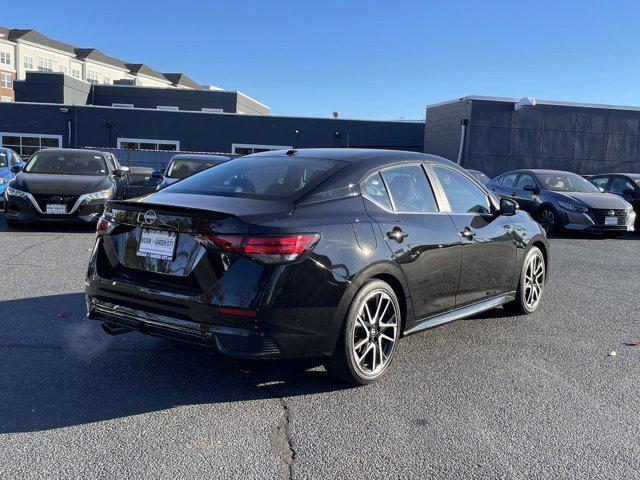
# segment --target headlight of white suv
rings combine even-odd
[[[15,189],[9,186],[7,186],[6,191],[7,196],[13,196],[21,198],[29,198],[29,197],[28,193],[20,190]]]
[[[87,201],[101,199],[110,199],[112,196],[114,192],[114,188],[110,188],[108,189],[107,189],[92,193],[84,195],[84,199]]]
[[[559,201],[558,204],[563,208],[570,211],[578,212],[582,213],[586,213],[590,210],[587,208],[582,206],[564,202]]]

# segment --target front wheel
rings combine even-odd
[[[540,224],[545,231],[547,235],[550,235],[556,231],[558,227],[558,219],[556,213],[552,208],[548,207],[543,207],[538,216],[538,220]]]
[[[335,352],[325,364],[327,371],[338,379],[349,384],[364,385],[374,382],[385,374],[394,356],[397,342],[400,336],[401,314],[397,298],[393,290],[385,281],[374,280],[365,284],[356,294],[347,314]]]
[[[532,246],[525,256],[521,272],[515,300],[505,305],[506,309],[517,315],[525,315],[533,313],[539,306],[545,285],[546,271],[546,264],[541,250],[537,246]]]

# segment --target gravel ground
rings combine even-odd
[[[100,331],[98,323],[84,320],[83,277],[93,239],[93,231],[64,226],[9,231],[0,217],[0,477],[5,478],[291,478],[537,478],[636,478],[640,469],[639,401],[638,396],[640,349],[623,343],[640,339],[638,324],[640,284],[640,236],[630,235],[618,240],[572,237],[552,239],[552,271],[541,309],[527,318],[506,316],[499,309],[404,339],[388,378],[366,388],[347,389],[333,382],[321,368],[306,362],[247,363],[224,358],[200,348],[132,333],[111,338]]]

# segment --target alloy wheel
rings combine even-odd
[[[525,269],[524,288],[524,300],[526,307],[530,310],[535,310],[540,300],[543,288],[545,275],[545,269],[544,260],[540,252],[536,250],[529,258]]]
[[[549,234],[553,231],[555,224],[555,215],[553,211],[547,208],[541,212],[540,219],[540,223],[544,230]]]
[[[373,290],[362,302],[356,320],[353,325],[351,340],[351,345],[355,366],[364,376],[375,376],[385,368],[390,360],[397,340],[399,314],[391,297],[385,292],[381,290]]]

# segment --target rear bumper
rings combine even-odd
[[[272,337],[264,333],[238,328],[211,325],[177,319],[157,314],[153,315],[146,312],[100,301],[94,298],[87,297],[88,318],[111,324],[120,326],[146,334],[194,343],[215,348],[219,352],[226,355],[247,358],[278,358],[283,356],[283,352]]]

